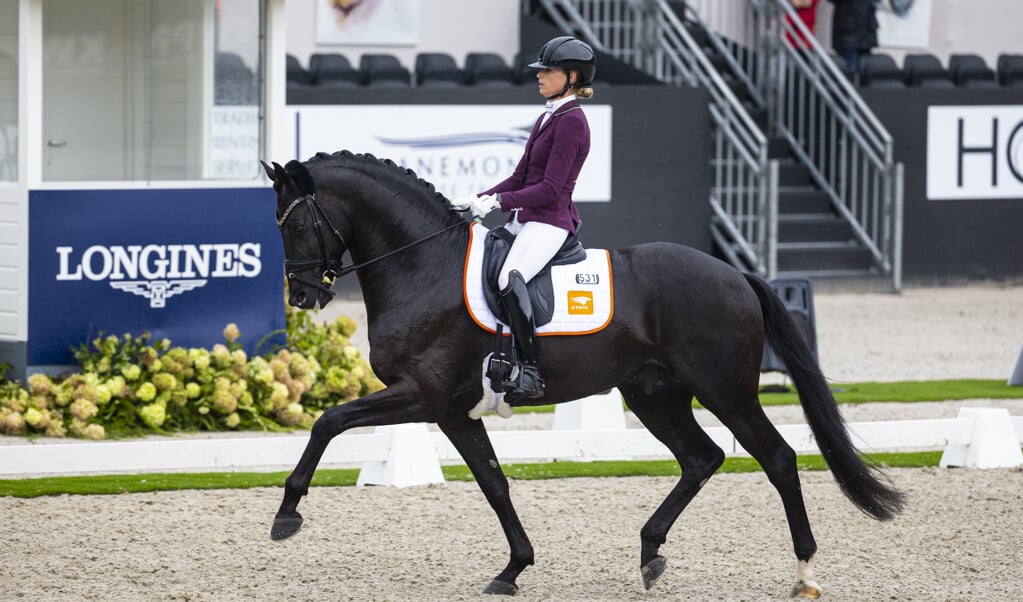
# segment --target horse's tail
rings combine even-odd
[[[879,520],[889,520],[901,511],[904,505],[904,495],[893,487],[885,475],[874,465],[868,465],[859,455],[849,436],[835,400],[815,358],[784,304],[765,281],[755,276],[745,276],[760,300],[765,326],[765,337],[782,361],[795,385],[807,420],[823,456],[844,494],[867,515]]]

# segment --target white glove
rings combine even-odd
[[[452,208],[458,211],[464,211],[468,209],[473,202],[477,200],[476,194],[469,196],[465,196],[455,199],[449,201]]]
[[[500,208],[500,202],[497,194],[471,198],[468,206],[472,213],[477,218],[483,218],[494,210]]]

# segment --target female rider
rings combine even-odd
[[[590,137],[588,123],[577,99],[591,97],[596,64],[594,52],[589,45],[569,35],[551,39],[540,51],[537,61],[528,66],[538,69],[539,93],[547,99],[546,112],[538,118],[527,141],[524,153],[511,176],[479,195],[456,199],[450,203],[458,210],[470,209],[475,216],[481,218],[497,208],[510,214],[505,228],[517,235],[499,276],[500,297],[508,316],[513,337],[522,362],[503,386],[509,402],[524,398],[538,398],[544,395],[544,383],[537,367],[534,349],[535,331],[532,307],[525,284],[540,272],[580,224],[580,217],[572,198],[576,180],[589,151]]]

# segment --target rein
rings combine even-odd
[[[308,194],[295,199],[277,220],[278,227],[282,228],[295,207],[305,201],[314,220],[314,227],[320,250],[320,258],[309,260],[284,260],[287,278],[315,288],[332,296],[336,294],[330,287],[336,279],[409,249],[457,227],[464,226],[465,222],[456,222],[424,237],[372,259],[359,264],[343,265],[343,258],[332,259],[327,251],[321,227],[324,222],[346,251],[349,247],[343,236],[315,201],[315,194]],[[310,279],[299,276],[298,272],[316,268],[321,268],[321,281],[317,282]]]

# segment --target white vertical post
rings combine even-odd
[[[416,423],[377,427],[375,433],[387,433],[392,436],[387,459],[380,461],[369,461],[363,464],[357,482],[357,486],[370,485],[382,485],[403,487],[445,482],[431,435],[425,423]]]
[[[1022,346],[1013,371],[1008,381],[1008,386],[1023,386],[1023,348]]]
[[[566,403],[558,404],[555,408],[555,415],[552,430],[622,430],[626,428],[625,415],[620,392],[613,388],[609,392]]]
[[[939,466],[944,467],[997,468],[1023,466],[1023,453],[1008,410],[1003,408],[961,408],[958,414],[959,418],[968,417],[974,420],[972,435],[968,444],[949,444],[944,451]]]

